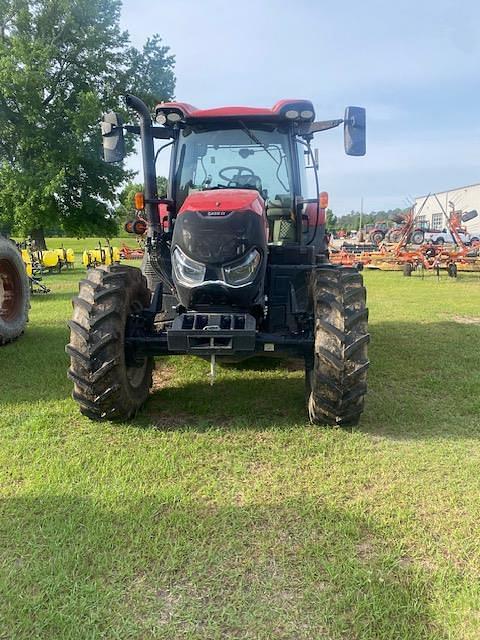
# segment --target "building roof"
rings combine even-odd
[[[472,184],[466,185],[454,188],[448,189],[446,189],[442,191],[436,192],[432,192],[428,194],[420,195],[415,197],[415,201],[421,198],[425,198],[429,195],[434,195],[434,193],[436,193],[436,195],[445,194],[456,191],[473,187],[480,187],[480,183],[474,183]]]

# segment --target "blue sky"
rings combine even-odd
[[[176,98],[202,108],[237,104],[268,107],[281,98],[309,98],[315,104],[317,119],[342,118],[344,107],[349,104],[367,107],[367,157],[353,158],[344,155],[342,131],[334,130],[316,135],[315,144],[319,148],[321,187],[329,192],[331,205],[337,215],[358,208],[363,195],[365,211],[405,206],[409,198],[431,191],[438,191],[480,181],[480,2],[469,0],[400,0],[396,2],[370,0],[333,2],[318,0],[244,0],[237,2],[210,0],[123,0],[122,25],[130,31],[132,42],[140,47],[149,35],[158,32],[176,56]],[[133,158],[129,165],[138,169],[141,163]]]

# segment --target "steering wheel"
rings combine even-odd
[[[253,176],[256,174],[249,168],[244,166],[236,165],[231,165],[233,166],[228,166],[219,171],[219,177],[224,180],[228,182],[228,186],[232,183],[238,183],[234,178],[234,176],[229,177],[224,175],[225,172],[234,170],[238,173],[235,175],[239,177],[245,174],[246,175]]]

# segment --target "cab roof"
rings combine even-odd
[[[178,113],[184,121],[188,122],[204,120],[213,120],[226,118],[231,119],[282,120],[287,119],[296,120],[300,119],[309,122],[313,121],[315,116],[313,104],[309,100],[297,99],[283,99],[275,103],[272,108],[237,106],[220,107],[208,109],[200,109],[187,103],[179,102],[168,102],[157,104],[155,111],[156,115],[162,112],[166,114],[171,113]],[[294,112],[298,112],[298,117],[291,117]],[[291,115],[286,115],[289,111]]]

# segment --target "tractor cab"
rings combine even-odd
[[[240,120],[235,122],[204,124],[191,125],[180,131],[177,146],[172,196],[178,211],[182,208],[187,197],[193,193],[211,191],[254,190],[261,197],[268,224],[268,242],[294,241],[296,237],[294,211],[295,191],[294,163],[305,172],[304,152],[302,148],[301,166],[296,156],[298,147],[292,146],[287,123],[266,123],[261,120],[247,124]],[[231,192],[230,197],[235,199],[235,194]]]

